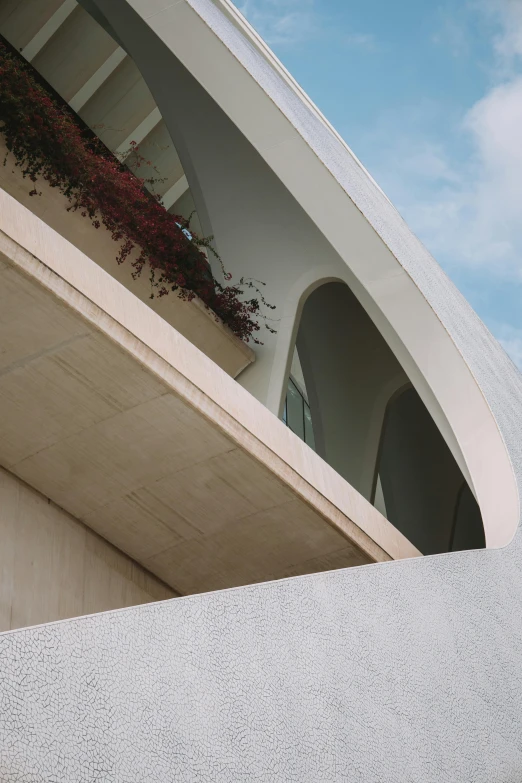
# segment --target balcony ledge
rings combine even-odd
[[[135,281],[132,277],[132,256],[121,266],[116,261],[118,246],[104,227],[95,229],[88,219],[84,218],[77,212],[68,212],[69,202],[56,188],[51,188],[42,178],[36,183],[36,188],[41,195],[29,196],[30,192],[35,186],[28,178],[23,178],[20,168],[15,166],[13,157],[8,154],[6,166],[0,166],[0,187],[80,250],[183,335],[234,378],[255,360],[255,352],[241,340],[208,309],[200,299],[196,298],[188,303],[174,294],[160,298],[150,299],[151,290],[147,272]],[[0,160],[4,160],[7,154],[4,139],[0,133]]]
[[[0,464],[58,504],[183,594],[199,592],[306,573],[420,555],[418,551],[360,495],[234,380],[160,317],[71,244],[5,192],[0,190],[0,423]]]

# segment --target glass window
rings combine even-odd
[[[287,426],[297,435],[303,440],[305,439],[304,424],[304,399],[297,387],[290,378],[288,386],[286,402],[287,410]]]
[[[305,441],[315,452],[315,442],[312,424],[311,412],[308,403],[304,400],[304,423]]]
[[[315,450],[315,442],[314,438],[311,414],[309,405],[300,389],[291,376],[289,379],[283,414],[283,420],[286,425],[308,445]]]

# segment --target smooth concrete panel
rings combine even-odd
[[[23,49],[52,17],[63,3],[63,0],[4,0],[0,5],[0,23],[3,35],[19,50]]]
[[[47,45],[43,47],[32,61],[33,65],[65,100],[70,100],[82,86],[117,48],[116,42],[97,24],[91,16],[78,6],[64,21]]]
[[[176,595],[174,591],[80,522],[10,473],[0,468],[0,630],[3,631],[98,612],[162,600]]]

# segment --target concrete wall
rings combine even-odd
[[[41,782],[80,783],[96,780],[135,783],[164,781],[234,783],[344,783],[354,781],[365,783],[519,783],[522,777],[521,554],[519,540],[506,550],[483,550],[356,568],[191,597],[0,635],[0,778],[7,783]]]
[[[5,781],[55,780],[65,783],[102,779],[139,783],[162,780],[279,783],[333,783],[349,781],[400,783],[518,783],[522,778],[522,540],[519,530],[508,546],[362,567],[188,598],[0,636],[0,769]],[[185,25],[167,27],[163,12],[197,17],[258,82],[328,168],[328,182],[338,182],[372,222],[400,262],[400,271],[366,289],[394,319],[395,325],[418,356],[437,399],[460,435],[460,443],[487,514],[490,540],[505,526],[506,476],[517,478],[516,507],[522,486],[522,381],[518,371],[386,200],[330,130],[260,56],[253,43],[244,41],[215,4],[202,0],[173,3],[132,1],[173,39],[179,32],[196,59],[202,56]],[[460,361],[480,390],[511,459],[508,470],[486,445],[487,417],[474,404]],[[416,287],[456,349],[454,357],[440,348],[445,339],[421,309],[404,307],[409,285]],[[335,212],[326,198],[314,207],[334,236],[345,202]],[[271,154],[280,158],[280,176],[287,176],[293,157],[288,145],[272,145]],[[216,57],[211,68],[233,100],[235,89]],[[117,23],[117,12],[128,4],[114,0],[100,3]],[[246,124],[259,118],[242,100]],[[307,166],[295,166],[295,180],[306,177]],[[319,183],[323,174],[312,160],[310,166]],[[318,191],[308,188],[302,197],[312,199]]]
[[[0,631],[59,620],[76,616],[141,604],[173,597],[175,593],[151,574],[54,504],[8,472],[0,468]]]

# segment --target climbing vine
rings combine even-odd
[[[41,83],[31,65],[0,41],[0,132],[4,136],[7,149],[24,176],[34,184],[31,195],[38,196],[37,183],[40,177],[69,200],[69,211],[79,211],[97,229],[104,225],[119,247],[115,260],[121,264],[136,250],[132,265],[135,278],[148,267],[152,286],[151,297],[161,297],[171,292],[188,301],[196,296],[241,339],[258,343],[259,319],[263,320],[262,307],[274,308],[265,301],[255,281],[242,278],[237,285],[221,284],[212,274],[204,249],[214,254],[221,264],[226,284],[231,280],[209,238],[200,238],[189,228],[189,220],[165,211],[159,196],[151,194],[145,185],[150,181],[140,178],[107,150],[99,139],[84,127],[71,109]],[[251,289],[250,299],[245,293]]]

